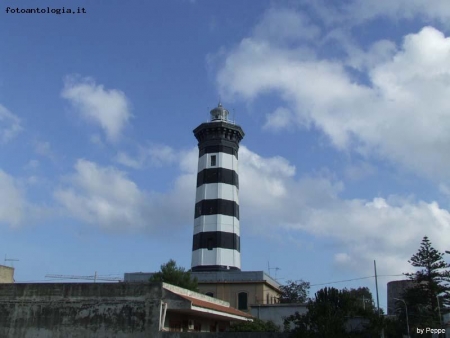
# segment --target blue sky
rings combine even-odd
[[[43,281],[46,274],[89,275],[95,273],[120,277],[124,272],[153,271],[173,257],[181,266],[190,267],[197,158],[196,141],[191,130],[204,121],[219,99],[246,132],[240,151],[240,184],[242,267],[246,270],[267,270],[269,263],[280,282],[300,278],[315,284],[373,276],[373,261],[377,260],[381,306],[386,307],[386,283],[411,268],[407,262],[426,234],[438,250],[449,250],[450,220],[450,175],[449,168],[450,124],[450,44],[449,33],[450,5],[448,1],[393,0],[385,3],[373,0],[321,1],[250,1],[239,2],[199,1],[109,1],[107,5],[91,1],[4,1],[4,7],[84,7],[87,14],[1,14],[0,91],[0,253],[21,260],[15,263],[17,281]],[[374,290],[374,278],[329,285],[337,287],[367,286]]]

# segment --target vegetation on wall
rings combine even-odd
[[[198,292],[198,282],[196,278],[192,278],[189,270],[186,271],[185,268],[177,266],[176,261],[171,259],[166,263],[161,265],[160,271],[152,275],[149,282],[163,282],[184,288],[189,290]]]
[[[288,280],[284,286],[283,284],[280,288],[281,294],[280,299],[280,303],[304,303],[308,300],[308,296],[310,285],[310,283],[302,280],[295,280],[297,281]]]
[[[308,313],[301,315],[298,313],[289,317],[285,321],[285,326],[286,330],[291,330],[291,337],[333,337],[337,338],[342,337],[369,337],[380,333],[383,323],[383,317],[379,316],[374,305],[371,293],[367,288],[349,289],[339,290],[335,288],[325,288],[316,292],[314,299],[309,300],[307,305]]]
[[[247,322],[233,323],[230,327],[230,331],[235,332],[280,332],[280,328],[274,323],[271,321],[266,321],[255,318],[252,322]]]

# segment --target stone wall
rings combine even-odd
[[[0,283],[13,283],[14,281],[14,268],[6,266],[0,265]]]
[[[150,284],[106,283],[42,283],[40,284],[0,284],[0,337],[29,338],[119,338],[136,338],[158,336],[160,303],[162,292],[161,283]]]
[[[289,338],[289,333],[279,332],[280,333],[270,332],[228,332],[206,333],[190,333],[168,332],[161,332],[158,338]]]

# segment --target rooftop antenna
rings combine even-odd
[[[270,276],[271,274],[271,270],[275,270],[275,280],[276,278],[276,277],[278,270],[282,270],[278,267],[271,268],[268,260],[268,270]]]
[[[74,279],[89,280],[94,282],[95,283],[98,281],[120,282],[123,280],[121,277],[111,277],[107,275],[98,275],[96,270],[94,274],[95,275],[87,275],[83,276],[77,275],[67,275],[53,274],[49,274],[45,275],[45,278],[60,279]]]
[[[11,262],[11,267],[13,267],[13,262],[15,261],[19,261],[19,259],[7,258],[7,256],[5,253],[5,260],[4,258],[5,265],[5,267],[7,263],[5,262],[9,262],[7,261]]]

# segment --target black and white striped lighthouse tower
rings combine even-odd
[[[211,111],[211,120],[198,126],[193,132],[198,141],[199,153],[193,241],[192,256],[192,271],[240,270],[241,266],[240,253],[240,235],[238,191],[239,187],[238,172],[238,155],[239,143],[245,135],[241,127],[228,120],[229,112],[220,104]]]

